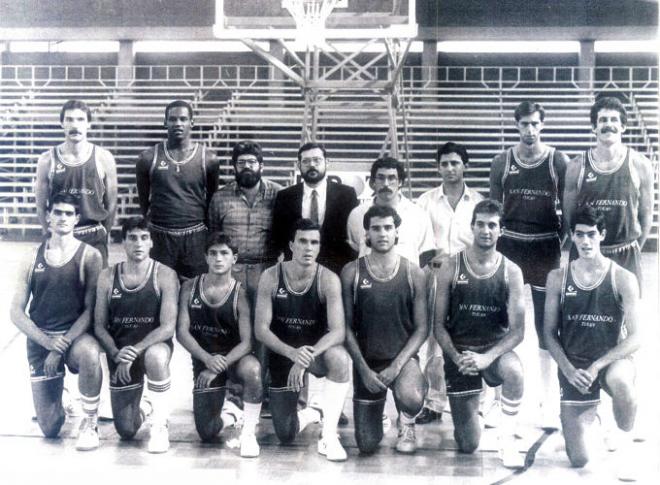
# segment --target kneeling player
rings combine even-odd
[[[618,426],[627,435],[624,445],[620,447],[619,478],[634,479],[634,460],[631,452],[632,438],[630,434],[636,414],[636,401],[634,389],[635,370],[631,355],[640,347],[641,339],[638,329],[636,310],[639,294],[636,277],[632,274],[601,254],[600,246],[605,237],[604,217],[589,206],[585,206],[576,212],[571,222],[571,237],[580,257],[566,267],[555,270],[548,275],[545,315],[545,336],[550,352],[558,364],[561,395],[561,418],[567,453],[571,464],[576,467],[583,467],[589,460],[585,432],[588,425],[594,422],[602,388],[612,397],[614,415]]]
[[[392,207],[374,205],[368,209],[363,218],[367,246],[371,247],[371,253],[345,266],[341,275],[344,306],[346,311],[347,347],[354,363],[354,411],[356,440],[361,453],[374,453],[383,437],[382,417],[388,388],[392,388],[395,402],[399,415],[399,432],[396,450],[402,453],[412,453],[416,450],[415,419],[422,409],[427,388],[426,380],[420,369],[417,353],[428,335],[426,284],[424,273],[417,265],[398,255],[395,250],[401,218]]]
[[[348,457],[337,436],[337,426],[348,388],[349,372],[349,356],[342,345],[344,341],[344,313],[341,298],[341,287],[339,279],[334,273],[316,262],[320,247],[320,226],[308,219],[301,219],[294,226],[293,240],[289,243],[293,260],[280,263],[264,272],[259,283],[256,308],[255,335],[269,350],[269,368],[271,377],[270,402],[274,428],[281,443],[289,443],[308,423],[320,420],[319,412],[312,408],[306,408],[296,414],[298,394],[303,386],[304,373],[308,371],[317,376],[325,376],[323,407],[323,423],[322,436],[318,443],[318,451],[332,461],[343,461]]]
[[[122,439],[131,439],[139,429],[145,417],[140,408],[145,373],[153,409],[148,447],[150,453],[163,453],[169,449],[168,428],[170,375],[169,364],[173,348],[172,339],[176,323],[178,288],[178,280],[175,271],[148,257],[152,243],[146,220],[141,217],[131,217],[122,224],[122,238],[127,260],[102,271],[98,281],[95,314],[95,331],[109,358],[111,404],[115,427]]]
[[[524,467],[524,456],[516,449],[514,436],[519,407],[523,393],[523,372],[520,360],[513,350],[523,340],[524,332],[523,272],[517,266],[496,250],[497,241],[502,233],[501,221],[502,205],[494,200],[483,200],[476,205],[471,224],[474,240],[473,245],[447,261],[441,268],[437,276],[435,299],[435,335],[445,354],[444,370],[454,427],[454,437],[461,452],[473,453],[480,443],[481,428],[479,420],[479,396],[482,390],[482,378],[490,386],[502,386],[502,407],[503,415],[499,450],[505,467]]]
[[[76,448],[80,450],[98,449],[97,415],[102,377],[100,361],[100,348],[96,340],[89,334],[96,283],[102,263],[101,252],[74,238],[74,228],[79,219],[77,200],[70,194],[58,194],[53,197],[47,214],[50,236],[21,268],[15,294],[11,304],[11,320],[27,337],[27,351],[30,368],[32,393],[38,423],[44,435],[50,439],[57,436],[65,420],[62,398],[65,363],[71,372],[79,373],[79,385],[85,417],[81,423]],[[29,303],[28,314],[24,313]]]
[[[193,401],[194,418],[197,431],[203,441],[210,441],[219,433],[223,426],[221,411],[224,403],[227,377],[243,384],[244,420],[240,442],[240,453],[242,457],[257,457],[260,450],[255,435],[261,409],[262,395],[261,367],[258,360],[251,354],[251,314],[245,290],[232,276],[231,270],[237,258],[237,251],[226,235],[215,231],[208,237],[205,250],[208,272],[184,283],[180,291],[179,314],[177,325],[177,338],[192,355],[194,380]]]

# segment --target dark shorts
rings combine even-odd
[[[209,387],[201,389],[194,388],[192,393],[198,393],[216,391],[226,389],[227,380],[229,379],[233,382],[238,382],[239,380],[236,371],[236,363],[227,369],[227,371],[217,375],[217,376],[211,383]],[[193,383],[196,381],[200,373],[206,369],[205,363],[193,357],[192,359],[193,373]]]
[[[353,366],[353,385],[354,391],[353,400],[371,401],[378,401],[386,399],[387,394],[387,390],[382,391],[377,393],[373,393],[367,389],[363,382],[361,377],[355,366]],[[390,365],[393,359],[389,360],[368,360],[367,364],[374,372],[379,373]]]
[[[116,379],[115,374],[119,364],[118,364],[108,356],[108,365],[110,378],[109,387],[111,391],[121,391],[139,388],[143,387],[144,378],[146,371],[144,360],[144,353],[142,353],[133,363],[130,370],[130,382],[123,384]],[[164,342],[170,348],[170,352],[173,353],[173,345],[172,338]]]
[[[641,297],[642,285],[641,252],[637,242],[633,241],[632,243],[618,249],[612,250],[608,248],[601,248],[602,254],[624,268],[636,275]],[[571,245],[569,257],[570,262],[577,259],[579,255],[575,245]]]
[[[191,278],[206,272],[208,268],[205,258],[205,247],[208,230],[204,224],[181,230],[164,228],[150,224],[150,229],[153,246],[150,252],[150,257],[175,270],[180,277]]]
[[[104,226],[100,223],[93,226],[78,227],[74,229],[74,234],[75,238],[97,249],[101,254],[104,268],[108,266],[108,235]]]
[[[558,374],[560,393],[560,402],[565,405],[594,405],[600,403],[600,392],[605,382],[604,378],[607,367],[599,372],[598,376],[593,382],[587,394],[582,394],[578,389],[571,385],[561,371],[558,368]],[[592,363],[588,361],[578,361],[572,360],[571,363],[577,368],[586,370]]]
[[[448,355],[444,355],[444,367],[446,386],[448,396],[460,397],[478,394],[483,390],[483,380],[491,387],[495,387],[502,384],[502,380],[496,379],[489,373],[482,372],[477,375],[465,375],[460,373],[457,365],[451,359]],[[496,359],[491,366],[497,361]]]
[[[558,235],[543,239],[535,239],[527,240],[515,239],[509,236],[504,235],[499,238],[497,245],[497,250],[521,268],[524,280],[524,283],[536,287],[545,288],[548,273],[552,270],[558,268],[560,264],[561,253],[560,248],[560,240]]]
[[[268,367],[270,374],[270,388],[283,390],[288,388],[288,379],[289,373],[294,363],[286,357],[271,351],[268,351]],[[307,370],[317,377],[325,377],[309,369]]]
[[[37,382],[57,378],[63,378],[65,374],[65,363],[69,353],[65,353],[59,363],[57,375],[53,377],[46,377],[44,370],[44,363],[50,351],[30,339],[27,339],[27,355],[30,371],[30,378],[32,382]],[[78,369],[68,365],[69,371],[75,374],[78,374]]]

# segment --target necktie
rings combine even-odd
[[[318,194],[316,190],[314,189],[311,194],[310,217],[312,221],[318,224],[319,222],[319,213]]]

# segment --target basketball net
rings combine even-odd
[[[297,40],[309,48],[319,47],[320,49],[325,43],[325,24],[327,19],[339,0],[283,0],[282,6],[287,9],[294,19],[296,23],[297,31]]]

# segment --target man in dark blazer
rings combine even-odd
[[[327,161],[325,148],[318,143],[306,143],[298,149],[298,166],[302,178],[302,182],[281,190],[277,195],[273,211],[273,223],[272,230],[273,244],[277,251],[284,253],[285,259],[291,259],[291,254],[288,245],[296,221],[302,217],[310,218],[321,225],[321,248],[317,261],[339,275],[344,265],[358,256],[347,242],[346,226],[348,217],[353,208],[359,204],[354,188],[328,180],[326,176]]]

